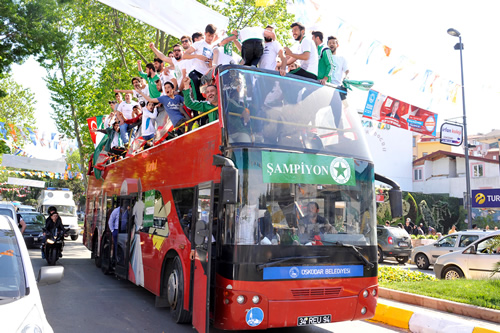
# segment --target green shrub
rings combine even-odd
[[[416,236],[412,234],[410,236],[411,239],[417,239],[417,236]]]
[[[438,236],[436,235],[427,235],[426,238],[429,239],[437,240],[438,238]]]
[[[424,235],[417,235],[416,239],[426,239],[426,236]]]
[[[379,266],[378,271],[378,279],[379,283],[402,282],[428,281],[436,281],[436,279],[430,275],[417,271],[413,272],[408,269],[407,270],[395,267],[387,266]]]

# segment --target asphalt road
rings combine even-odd
[[[63,256],[57,263],[65,267],[64,279],[59,283],[52,285],[40,287],[40,293],[47,318],[55,333],[104,332],[108,333],[121,332],[184,332],[195,333],[191,325],[178,325],[171,320],[168,308],[154,308],[155,296],[146,290],[127,281],[120,280],[110,275],[106,276],[94,264],[90,257],[90,252],[82,245],[80,237],[77,241],[66,241]],[[276,333],[292,333],[361,332],[405,332],[404,330],[396,329],[363,321],[356,321],[304,327],[280,329],[271,329],[265,332]],[[41,259],[40,250],[30,249],[30,255],[36,274],[41,266],[45,266],[46,262]],[[211,330],[211,332],[223,332],[216,330]]]

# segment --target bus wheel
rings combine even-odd
[[[100,268],[101,266],[101,258],[98,254],[98,242],[97,238],[94,238],[93,242],[92,251],[92,255],[95,262],[96,267]]]
[[[104,274],[110,274],[112,270],[111,248],[111,241],[108,237],[104,237],[102,241],[101,258],[101,269]]]
[[[190,316],[188,311],[184,310],[183,306],[184,300],[184,287],[183,272],[181,263],[179,257],[174,257],[173,267],[168,278],[167,291],[167,297],[173,319],[178,323],[185,323],[190,321]]]

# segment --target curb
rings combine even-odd
[[[421,313],[403,309],[378,303],[376,308],[375,315],[370,321],[377,322],[400,328],[409,330],[416,333],[431,332],[468,333],[500,333],[500,332],[480,327],[474,326],[462,321],[462,322],[451,321],[438,316],[425,313]],[[478,307],[454,302],[441,300],[429,297],[396,291],[384,288],[379,288],[379,297],[421,306],[425,302],[425,307],[471,317],[478,318],[470,313],[481,313],[488,309]],[[483,315],[478,319],[488,320],[494,322],[500,322],[500,311],[490,310],[493,312],[486,315],[487,319]],[[456,312],[450,310],[449,304],[445,303],[451,303],[458,306],[450,308],[454,310],[461,309],[465,312],[460,311]],[[410,302],[413,296],[413,302]],[[431,306],[428,306],[430,301]]]
[[[475,306],[431,297],[425,296],[379,287],[379,297],[414,305],[455,314],[474,318],[500,324],[500,311],[492,309]]]

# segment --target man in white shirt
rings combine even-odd
[[[205,39],[195,42],[187,49],[183,55],[184,59],[194,59],[192,65],[193,65],[193,69],[188,75],[194,84],[196,97],[195,95],[194,100],[202,100],[203,98],[200,91],[201,77],[208,72],[212,65],[212,61],[213,55],[212,50],[213,48],[212,43],[217,39],[216,28],[213,24],[208,24],[205,29]]]
[[[293,53],[288,47],[284,48],[287,59],[287,64],[290,64],[297,60],[300,60],[300,66],[295,70],[289,73],[312,79],[317,80],[318,66],[318,56],[317,49],[314,43],[311,39],[305,37],[305,28],[300,22],[296,22],[291,25],[293,38],[297,41],[299,41],[299,45],[297,53]]]
[[[134,89],[138,89],[142,91],[145,95],[149,96],[149,88],[145,81],[141,78],[137,77],[133,77],[132,80],[132,84],[134,88]],[[146,105],[146,100],[143,96],[136,92],[136,90],[125,90],[115,89],[114,92],[119,93],[128,93],[132,94],[133,98],[137,99],[137,101],[141,107],[145,107]]]
[[[276,36],[272,30],[263,29],[259,27],[246,27],[238,31],[236,30],[232,31],[232,36],[226,38],[219,44],[223,45],[234,40],[238,39],[242,46],[241,51],[243,60],[243,64],[247,66],[257,66],[264,51],[264,45],[263,47],[264,38],[266,37],[272,40],[276,40]]]
[[[124,119],[131,119],[134,105],[138,105],[138,103],[132,100],[132,93],[125,93],[125,101],[121,103],[117,108],[117,111],[121,113]],[[124,144],[127,144],[129,141],[129,135],[128,131],[133,129],[133,125],[130,125],[124,122],[121,122],[120,127],[120,135]],[[130,137],[134,136],[132,134]]]
[[[277,57],[279,56],[281,60],[281,64],[280,73],[282,76],[286,75],[286,59],[281,45],[279,42],[268,37],[264,37],[265,43],[263,54],[259,62],[258,67],[264,69],[272,70],[276,70],[277,62]],[[273,27],[268,25],[265,29],[269,31],[273,31]]]
[[[346,78],[349,73],[349,69],[347,61],[344,57],[336,54],[339,44],[337,38],[333,36],[328,36],[327,44],[330,49],[332,53],[333,67],[333,73],[331,79],[331,84],[336,85],[345,92],[340,94],[342,100],[346,100],[347,90],[342,85],[343,78]]]

